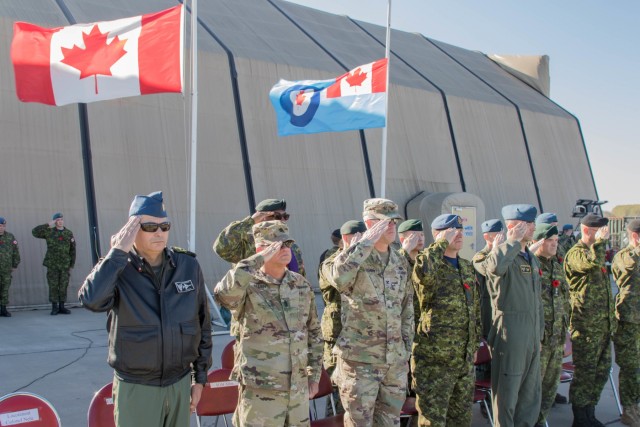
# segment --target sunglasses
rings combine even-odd
[[[171,227],[171,223],[169,222],[157,223],[153,223],[147,222],[149,223],[141,223],[140,226],[141,230],[145,232],[149,232],[151,233],[156,232],[159,227],[162,232],[167,232],[169,231]]]
[[[276,220],[283,220],[287,221],[290,217],[290,214],[286,213],[287,212],[283,213],[276,212],[272,214],[271,217]]]
[[[282,243],[282,247],[291,248],[293,246],[294,242],[292,241],[286,241]]]

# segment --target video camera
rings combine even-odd
[[[584,199],[578,199],[573,209],[572,213],[572,217],[577,218],[582,218],[589,213],[593,213],[598,215],[603,216],[601,205],[606,204],[608,201],[603,201]]]

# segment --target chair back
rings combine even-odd
[[[114,412],[114,404],[112,396],[112,383],[108,383],[97,392],[95,394],[90,404],[87,414],[87,419],[88,427],[115,427]]]
[[[197,416],[216,416],[230,414],[234,412],[238,402],[239,392],[239,383],[229,379],[231,373],[231,369],[220,369],[212,371],[208,375],[208,381],[203,390],[201,398],[196,409]]]
[[[234,350],[235,340],[230,341],[224,348],[221,355],[221,365],[222,369],[233,369],[234,365]]]
[[[491,362],[491,356],[488,344],[483,338],[480,342],[480,346],[477,351],[474,357],[474,365],[481,365],[486,364]]]
[[[310,396],[310,400],[316,399],[330,395],[333,391],[333,386],[329,375],[327,371],[323,367],[321,371],[320,381],[319,382],[318,393],[314,396]]]
[[[61,427],[61,422],[58,413],[52,405],[45,399],[37,395],[26,392],[13,393],[0,397],[0,425],[5,426],[26,424],[30,427]]]

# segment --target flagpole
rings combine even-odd
[[[195,240],[196,232],[196,201],[197,179],[197,119],[198,113],[197,60],[197,55],[198,51],[197,44],[197,0],[191,0],[191,102],[191,140],[190,163],[190,203],[189,232],[188,249],[195,253],[196,251],[196,244]]]
[[[386,88],[387,92],[385,99],[385,112],[386,116],[385,121],[385,126],[382,131],[382,145],[381,168],[381,184],[380,197],[385,198],[386,190],[386,172],[387,150],[387,135],[389,114],[388,114],[389,92],[389,85],[390,63],[389,59],[390,55],[391,22],[391,0],[388,0],[387,21],[387,26],[385,48],[385,57],[387,61]]]

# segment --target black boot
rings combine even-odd
[[[58,304],[56,303],[52,303],[52,309],[50,315],[57,315],[59,312]]]
[[[587,412],[587,407],[579,407],[574,405],[572,406],[573,416],[573,422],[572,427],[591,427],[592,425],[588,417]]]
[[[596,420],[595,413],[595,407],[594,405],[590,405],[586,407],[587,415],[588,418],[591,424],[591,426],[598,427],[605,427],[605,425],[597,419]]]
[[[61,301],[59,304],[59,313],[62,314],[71,314],[70,310],[66,309],[64,306],[64,302]]]
[[[568,402],[568,401],[567,397],[564,396],[558,393],[557,393],[555,397],[554,402],[556,404],[567,404]]]
[[[5,305],[1,305],[0,308],[0,317],[11,317],[11,315],[7,310],[6,306]]]

